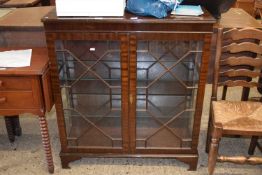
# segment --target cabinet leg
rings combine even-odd
[[[12,117],[4,117],[6,126],[7,134],[10,142],[13,143],[15,140],[15,135],[13,131],[15,131],[13,129],[14,127],[12,123]]]
[[[197,170],[198,158],[198,154],[194,154],[196,155],[193,155],[185,157],[175,157],[176,159],[189,165],[189,167],[188,171],[195,171]]]
[[[198,158],[193,159],[189,164],[189,167],[188,171],[196,171],[197,170]]]
[[[54,166],[53,161],[51,148],[50,143],[49,135],[48,130],[47,123],[46,119],[44,115],[40,116],[39,115],[40,129],[41,129],[42,141],[46,157],[48,169],[49,173],[53,173],[54,171]]]
[[[60,154],[62,168],[65,169],[70,169],[69,164],[70,162],[75,161],[81,159],[81,157],[77,156],[64,156]]]

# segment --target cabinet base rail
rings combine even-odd
[[[198,158],[198,154],[114,154],[116,153],[112,154],[108,153],[109,154],[101,154],[81,153],[66,153],[60,152],[60,155],[62,168],[69,169],[69,163],[74,161],[79,160],[83,158],[152,158],[156,159],[155,158],[177,159],[177,160],[189,165],[189,167],[188,171],[196,171],[197,169]]]

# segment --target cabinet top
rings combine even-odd
[[[204,10],[204,14],[200,16],[183,16],[169,15],[168,17],[160,19],[152,17],[150,17],[138,16],[125,11],[124,16],[114,17],[92,17],[94,16],[88,17],[60,17],[56,15],[56,9],[53,9],[52,11],[45,16],[42,20],[44,23],[47,22],[67,22],[72,21],[77,22],[81,21],[82,23],[83,21],[90,22],[104,22],[108,23],[112,22],[127,23],[174,23],[215,23],[216,21],[214,17],[207,12],[209,11]]]
[[[213,24],[216,23],[216,19],[205,10],[204,11],[204,15],[195,17],[196,16],[180,16],[170,15],[167,17],[162,19],[158,19],[153,17],[145,17],[139,16],[126,12],[125,11],[124,16],[118,17],[60,17],[56,15],[56,10],[54,9],[43,18],[42,19],[46,31],[76,30],[87,31],[93,30],[94,31],[138,31],[155,31],[153,30],[162,31],[175,31],[179,30],[188,31],[212,31]]]

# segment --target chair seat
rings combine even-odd
[[[217,123],[221,123],[224,131],[225,130],[245,131],[248,132],[262,132],[262,104],[261,102],[241,101],[213,101],[214,122]]]

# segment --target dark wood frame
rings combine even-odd
[[[63,168],[68,168],[69,162],[85,157],[152,157],[175,158],[190,165],[189,170],[196,170],[198,158],[198,151],[197,149],[199,136],[204,94],[210,50],[210,45],[213,28],[213,24],[217,21],[207,12],[202,17],[169,17],[165,19],[156,19],[148,17],[139,17],[125,12],[124,18],[105,18],[101,19],[91,18],[60,18],[56,16],[56,12],[54,11],[43,18],[46,34],[47,44],[49,57],[51,61],[51,77],[53,94],[56,107],[57,117],[61,146],[61,150],[60,155]],[[144,150],[136,149],[135,139],[136,135],[136,103],[133,102],[136,101],[136,43],[142,39],[155,40],[159,39],[174,40],[200,40],[204,42],[198,89],[196,103],[197,104],[194,119],[192,138],[192,147],[189,149],[178,149],[166,150],[156,149]],[[122,149],[95,149],[73,148],[68,146],[65,124],[59,81],[55,48],[55,40],[89,40],[102,40],[111,39],[120,41],[121,54],[122,80],[122,136],[123,140]]]

